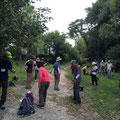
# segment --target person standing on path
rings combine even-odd
[[[94,81],[96,85],[96,87],[98,87],[98,83],[97,80],[96,75],[98,68],[99,67],[97,67],[95,62],[92,62],[92,67],[93,65],[91,72],[92,70],[92,86],[94,86]]]
[[[27,61],[24,66],[25,69],[27,74],[26,85],[26,89],[31,89],[32,88],[30,84],[31,84],[32,80],[32,72],[34,67],[34,63],[33,62],[35,58],[36,57],[32,55],[30,60]]]
[[[13,58],[12,57],[11,53],[8,51],[7,52],[6,51],[1,59],[0,57],[0,87],[2,87],[2,93],[0,103],[0,109],[4,110],[5,108],[4,103],[5,105],[7,95],[8,81],[8,70],[9,68],[10,72],[15,73],[15,71],[12,67],[11,61],[9,59]]]
[[[39,102],[38,107],[43,108],[45,105],[47,93],[47,90],[50,84],[50,79],[47,71],[44,67],[44,63],[43,62],[39,62],[38,64],[39,72],[39,79],[38,83],[39,91]]]
[[[60,81],[60,61],[63,60],[59,57],[57,57],[56,61],[53,66],[52,70],[50,72],[51,74],[54,68],[54,75],[55,81],[54,90],[59,91],[60,90],[58,86]]]
[[[108,79],[111,79],[112,77],[111,73],[113,65],[112,64],[110,61],[111,60],[108,60],[107,69]]]
[[[72,65],[74,68],[74,72],[73,77],[74,75],[73,82],[74,83],[73,90],[73,95],[74,95],[73,99],[75,104],[80,104],[81,103],[81,99],[79,93],[79,88],[81,80],[81,70],[79,65],[77,63],[75,59],[73,62],[72,60]]]

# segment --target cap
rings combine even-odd
[[[12,58],[11,52],[7,51],[6,50],[5,54],[8,58]]]

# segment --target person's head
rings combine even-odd
[[[36,62],[40,62],[40,58],[38,57],[37,56]]]
[[[34,62],[35,60],[35,56],[33,55],[31,55],[31,58]]]
[[[108,63],[110,63],[110,60],[108,60]]]
[[[103,62],[103,60],[100,61]]]
[[[44,67],[44,62],[40,61],[42,62],[40,62],[36,65],[39,67],[37,68]]]
[[[92,66],[96,66],[96,62],[92,62]]]
[[[44,57],[42,57],[43,62],[44,61]]]
[[[7,51],[6,51],[3,56],[3,58],[6,62],[7,61],[12,58],[12,56],[11,52]]]
[[[91,66],[87,65],[87,69],[88,68]]]
[[[58,62],[60,62],[62,59],[63,58],[57,57],[56,60]]]
[[[71,65],[73,66],[71,67],[76,67],[78,65],[76,60],[72,60]]]

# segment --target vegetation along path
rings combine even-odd
[[[44,109],[40,109],[35,106],[35,110],[36,110],[35,114],[21,118],[24,120],[44,120],[82,120],[91,119],[95,119],[99,120],[100,118],[100,116],[98,114],[98,113],[88,110],[86,105],[83,102],[81,105],[77,105],[75,106],[81,109],[78,109],[79,113],[81,114],[77,114],[78,112],[72,111],[70,110],[70,106],[66,103],[68,97],[71,96],[72,96],[72,88],[71,81],[66,78],[67,72],[63,70],[61,72],[60,90],[61,91],[57,91],[59,92],[53,90],[54,82],[53,74],[50,74],[51,82],[51,84],[48,90],[47,102],[45,107]],[[17,112],[19,105],[19,99],[13,98],[15,99],[8,98],[7,102],[6,103],[6,107],[7,107],[5,111],[1,111],[0,109],[0,116],[1,120],[18,120],[22,119],[17,115],[16,111]],[[36,81],[32,86],[32,91],[35,98],[35,103],[38,103],[38,86]],[[18,86],[15,88],[14,89],[17,94],[21,94],[21,98],[23,98],[24,94],[28,91],[22,86]]]

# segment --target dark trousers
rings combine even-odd
[[[55,90],[60,88],[57,86],[59,85],[60,79],[60,74],[58,72],[54,72],[55,82],[54,88]]]
[[[46,100],[47,90],[49,86],[50,82],[42,82],[41,84],[40,82],[39,95],[39,104],[42,108],[45,104]]]
[[[39,73],[38,70],[35,70],[35,80],[37,80],[37,77]]]
[[[0,105],[2,105],[6,102],[7,92],[8,85],[8,81],[0,81],[0,87],[2,88],[2,92],[1,96]]]
[[[79,90],[80,82],[78,82],[74,83],[73,91],[74,97],[74,99],[73,97],[74,101],[78,102],[79,104],[81,101],[81,99],[79,94]]]
[[[95,81],[96,86],[98,86],[97,79],[96,80],[96,75],[93,75],[92,73],[92,84],[93,86]]]
[[[86,73],[86,70],[83,70],[83,75],[87,74]]]

